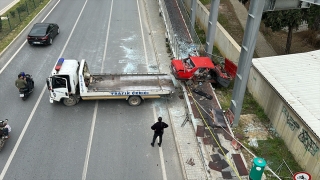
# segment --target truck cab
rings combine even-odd
[[[60,100],[68,101],[72,101],[77,99],[75,98],[70,98],[70,96],[73,96],[78,90],[77,85],[79,80],[78,79],[78,72],[79,64],[77,60],[65,60],[64,58],[60,58],[57,62],[53,69],[51,73],[51,76],[46,80],[47,84],[47,87],[50,93],[49,95],[50,99],[50,102],[53,103],[53,101],[62,101]],[[68,102],[71,103],[73,102]]]

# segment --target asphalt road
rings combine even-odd
[[[24,31],[5,52],[0,55],[0,119],[8,118],[12,129],[10,137],[0,154],[1,179],[149,179],[183,179],[180,165],[171,127],[166,130],[162,149],[150,146],[153,133],[150,128],[159,115],[170,125],[165,99],[147,100],[137,107],[131,107],[125,100],[91,101],[82,101],[74,107],[67,107],[60,103],[50,104],[48,94],[45,85],[45,78],[48,77],[54,65],[59,57],[80,59],[86,59],[91,72],[121,73],[126,72],[159,72],[153,67],[157,65],[144,7],[146,1],[136,0],[107,0],[103,1],[95,0],[52,0],[46,8],[35,19],[31,24],[38,22],[54,22],[60,25],[60,33],[54,40],[52,46],[31,46],[26,43],[26,36],[32,26],[27,27]],[[13,83],[21,70],[32,75],[35,82],[35,91],[26,101],[22,101]],[[147,1],[156,9],[159,8],[156,1]]]

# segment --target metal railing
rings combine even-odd
[[[180,59],[188,57],[190,55],[198,56],[199,55],[206,55],[204,48],[196,32],[194,27],[192,26],[190,18],[187,10],[185,6],[181,0],[177,0],[177,7],[169,6],[171,5],[166,6],[166,3],[171,3],[176,1],[169,1],[165,2],[164,0],[159,0],[160,12],[164,20],[167,32],[166,31],[166,36],[168,40],[168,43],[173,54],[176,59]],[[175,13],[174,17],[169,15]]]

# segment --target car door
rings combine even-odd
[[[55,37],[54,26],[55,25],[51,24],[49,25],[51,37],[54,38]]]
[[[58,28],[57,24],[52,24],[53,31],[54,37],[58,34]]]
[[[46,35],[48,36],[49,39],[51,37],[51,33],[50,26],[48,26],[46,31]]]
[[[54,100],[57,101],[59,101],[64,98],[69,98],[68,87],[68,82],[66,78],[58,77],[59,76],[55,76],[47,78],[47,85],[48,89],[50,92],[50,102]]]
[[[56,35],[55,25],[53,24],[48,25],[50,26],[51,30],[52,37],[54,38]]]

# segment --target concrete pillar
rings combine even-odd
[[[249,12],[246,25],[244,37],[243,42],[241,48],[240,56],[235,81],[230,108],[234,115],[233,126],[238,126],[241,111],[248,78],[251,65],[257,37],[259,30],[263,9],[265,4],[265,0],[251,0],[250,3]]]

